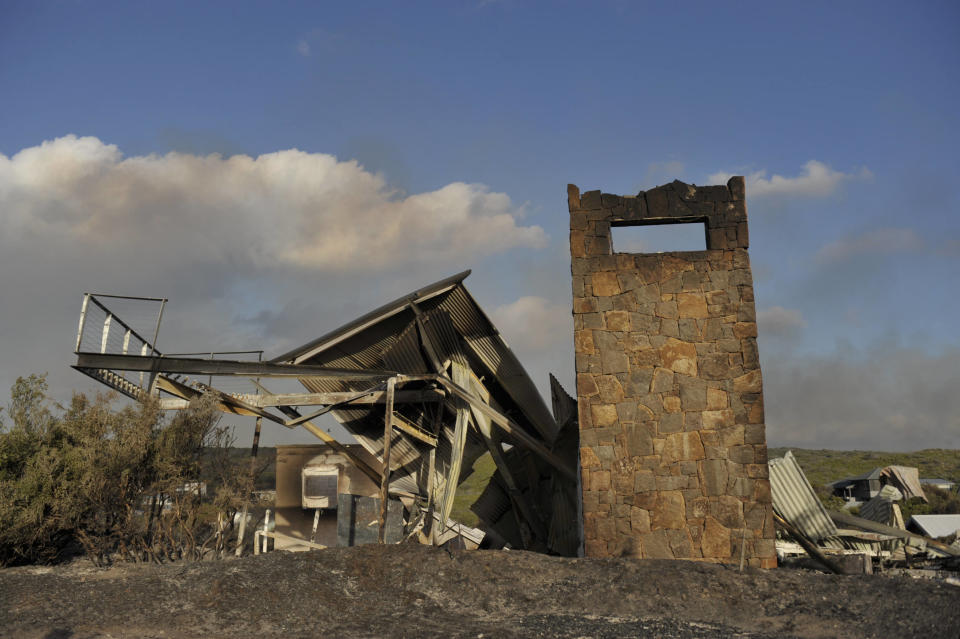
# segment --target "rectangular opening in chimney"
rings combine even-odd
[[[638,224],[615,223],[611,225],[611,240],[613,253],[652,253],[694,251],[703,251],[707,249],[706,228],[706,221],[699,219]]]

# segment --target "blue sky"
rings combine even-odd
[[[0,241],[0,386],[8,387],[18,375],[46,369],[56,394],[90,388],[68,365],[80,294],[87,289],[172,298],[160,345],[163,350],[260,347],[279,353],[410,289],[469,267],[475,271],[467,282],[539,382],[553,369],[569,387],[572,378],[565,184],[627,194],[677,178],[702,185],[735,173],[746,176],[770,443],[823,447],[909,449],[936,446],[960,448],[960,343],[956,328],[960,243],[958,133],[960,10],[955,3],[647,3],[274,3],[4,2],[0,2],[0,213],[7,229]]]

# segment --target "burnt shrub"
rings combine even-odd
[[[20,377],[13,387],[5,421],[0,426],[0,565],[53,562],[83,551],[99,563],[118,557],[135,560],[200,558],[223,545],[223,526],[212,525],[211,520],[228,521],[246,488],[246,475],[220,463],[226,458],[217,449],[230,444],[229,429],[220,426],[214,400],[202,397],[169,418],[162,415],[153,401],[114,409],[108,396],[99,395],[92,399],[77,393],[66,408],[48,400],[45,375]],[[201,474],[221,477],[214,499],[201,500]]]

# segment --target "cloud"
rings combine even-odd
[[[775,446],[906,451],[934,447],[960,449],[960,395],[955,391],[960,385],[960,346],[946,346],[933,353],[884,341],[865,349],[839,347],[834,353],[807,356],[777,357],[763,362],[768,443]]]
[[[162,352],[265,349],[270,357],[314,338],[406,292],[483,262],[511,248],[537,248],[547,243],[542,228],[522,224],[523,207],[482,185],[456,182],[431,191],[407,195],[386,185],[384,179],[355,163],[323,154],[289,150],[252,157],[178,153],[125,157],[119,149],[96,138],[67,136],[0,158],[0,292],[0,392],[10,387],[18,375],[47,371],[57,401],[69,401],[70,389],[102,391],[100,386],[70,368],[82,292],[168,297],[158,345]],[[153,312],[117,312],[143,334],[152,334],[157,319]]]
[[[490,314],[492,320],[525,367],[530,372],[544,397],[549,398],[548,372],[552,372],[569,392],[573,392],[574,371],[572,305],[569,301],[560,302],[538,296],[523,296],[514,301],[494,308]]]
[[[914,230],[907,228],[879,228],[856,235],[852,235],[830,243],[821,248],[815,255],[815,261],[822,264],[829,264],[845,261],[860,255],[880,255],[915,252],[923,249],[924,243]]]
[[[798,335],[807,324],[800,311],[779,306],[775,306],[757,311],[757,320],[758,328],[762,334],[780,337],[793,337]]]
[[[831,169],[828,165],[816,160],[809,160],[802,168],[800,175],[793,177],[787,177],[776,174],[767,179],[767,170],[761,170],[750,173],[745,176],[747,192],[750,197],[788,197],[792,196],[811,197],[824,197],[834,194],[844,183],[854,180],[870,180],[874,176],[865,166],[855,173],[845,173]],[[734,173],[720,171],[707,177],[708,184],[725,184]]]
[[[300,40],[297,45],[297,50],[300,55],[304,57],[309,57],[311,52],[311,48],[309,44],[306,40]]]
[[[329,271],[372,269],[451,259],[464,260],[517,247],[541,248],[548,240],[541,227],[519,225],[523,212],[506,194],[491,192],[485,185],[454,182],[434,191],[406,195],[388,188],[382,176],[368,172],[355,161],[341,161],[330,155],[290,149],[253,157],[174,153],[124,158],[118,148],[94,138],[69,135],[21,151],[10,158],[0,155],[0,208],[7,215],[7,234],[41,237],[83,245],[92,250],[113,250],[143,259],[161,253],[166,259],[202,256],[262,267],[282,266]]]
[[[572,307],[555,303],[545,298],[536,296],[524,296],[510,303],[496,307],[491,314],[494,322],[511,343],[522,344],[526,350],[546,350],[555,348],[560,341],[572,341]]]

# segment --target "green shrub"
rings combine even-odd
[[[155,559],[203,556],[211,537],[209,517],[205,517],[197,494],[182,489],[189,482],[198,482],[203,474],[221,477],[212,503],[217,513],[232,509],[248,491],[249,476],[227,465],[217,449],[229,443],[229,430],[219,426],[216,405],[211,399],[201,399],[166,420],[153,403],[141,403],[114,411],[108,397],[75,395],[66,409],[48,401],[45,376],[33,375],[16,380],[7,412],[11,423],[0,426],[0,565],[55,561],[82,549],[97,560],[119,555],[133,559]]]

